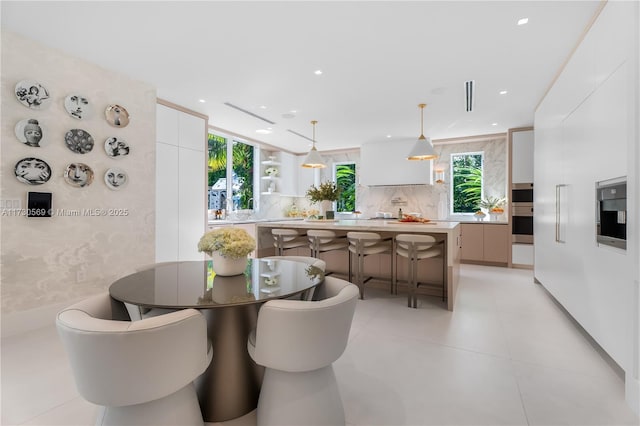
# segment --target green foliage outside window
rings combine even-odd
[[[482,170],[483,158],[483,153],[466,154],[453,154],[451,158],[452,184],[453,202],[452,209],[452,213],[472,213],[476,211],[482,198],[483,188]]]
[[[209,187],[213,185],[221,178],[226,178],[227,158],[226,146],[227,140],[226,138],[212,134],[208,134],[208,185]]]
[[[232,167],[234,180],[234,183],[240,184],[238,189],[237,185],[233,195],[234,205],[239,209],[253,209],[253,184],[254,162],[254,147],[237,141],[232,141],[232,164],[229,165],[227,160],[227,138],[218,135],[208,134],[208,186],[212,186],[221,178],[226,178],[227,172],[227,167]]]
[[[234,194],[234,200],[237,200],[238,209],[253,209],[253,184],[254,162],[254,147],[240,142],[233,141],[233,169],[234,175],[241,184],[239,189]]]
[[[336,210],[339,212],[352,212],[356,210],[356,178],[355,163],[350,163],[346,164],[336,164],[335,169],[336,181],[338,186],[341,190],[340,195],[337,201]]]

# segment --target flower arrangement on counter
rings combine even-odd
[[[487,197],[478,204],[478,208],[484,208],[490,213],[500,214],[504,213],[503,206],[505,202],[505,198],[491,197]]]
[[[218,252],[221,256],[236,259],[244,257],[256,249],[256,240],[242,228],[232,227],[224,227],[222,228],[216,228],[204,234],[201,238],[198,244],[198,251],[206,253],[210,255],[214,252]]]
[[[341,192],[341,188],[337,184],[336,182],[331,181],[327,181],[322,183],[317,187],[313,185],[306,191],[306,195],[310,200],[313,203],[324,201],[334,201],[338,200]]]

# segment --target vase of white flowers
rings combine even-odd
[[[213,259],[213,269],[217,275],[224,276],[230,276],[242,274],[245,270],[247,266],[247,257],[256,247],[255,239],[248,234],[244,229],[235,227],[225,227],[221,228],[215,228],[203,235],[198,244],[198,250],[207,254]]]

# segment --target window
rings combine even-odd
[[[340,198],[336,202],[336,211],[341,212],[352,212],[356,210],[356,169],[355,163],[334,163],[334,174],[337,185],[341,188]]]
[[[453,200],[451,210],[452,214],[472,213],[476,211],[483,195],[483,152],[476,152],[474,153],[463,153],[451,154],[451,199]]]
[[[250,145],[219,135],[209,134],[208,139],[208,184],[209,190],[208,209],[229,209],[233,210],[253,208],[254,170],[254,147]],[[231,194],[230,201],[227,194]]]

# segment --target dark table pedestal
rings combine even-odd
[[[201,309],[207,321],[208,336],[213,346],[213,360],[207,370],[195,381],[203,417],[205,422],[221,422],[240,417],[254,410],[257,406],[260,389],[264,372],[264,367],[258,366],[250,357],[247,350],[247,339],[250,332],[256,327],[257,315],[260,304],[256,304],[212,309]]]

